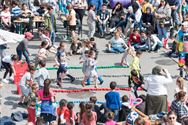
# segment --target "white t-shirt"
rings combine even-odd
[[[22,77],[20,81],[20,86],[26,86],[26,82],[30,80],[32,80],[31,73],[30,72],[26,72]]]
[[[12,59],[11,61],[11,56],[9,55],[7,56],[5,56],[2,60],[3,62],[8,63],[12,65],[13,63]]]
[[[11,21],[9,20],[11,17],[11,13],[10,12],[6,12],[6,14],[3,10],[0,15],[3,19],[4,18],[5,21],[7,22]]]
[[[41,57],[42,58],[46,57],[47,51],[45,48],[41,48],[38,52],[37,56],[40,58]]]
[[[50,77],[49,73],[47,69],[43,67],[44,68],[40,68],[35,74],[34,77],[37,81],[39,85],[40,86],[44,86],[44,80],[51,78]]]
[[[49,38],[45,35],[44,34],[40,35],[41,42],[42,41],[47,42],[50,46],[51,42],[50,38]]]

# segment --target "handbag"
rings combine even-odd
[[[172,26],[171,18],[169,17],[165,18],[164,19],[164,27],[168,27]]]

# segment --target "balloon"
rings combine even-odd
[[[110,0],[110,5],[112,9],[116,4],[118,2],[122,3],[125,8],[126,6],[126,8],[131,5],[131,0]]]

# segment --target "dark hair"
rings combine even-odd
[[[27,6],[28,5],[24,3],[23,2],[22,7],[25,5]]]
[[[113,120],[114,118],[114,113],[113,112],[109,112],[108,111],[107,116],[109,120]]]
[[[136,70],[134,69],[132,70],[131,71],[131,75],[134,76],[138,76],[138,74]]]
[[[93,4],[89,5],[88,10],[88,11],[96,5],[91,5]]]
[[[122,102],[128,102],[129,100],[128,96],[127,95],[123,95],[125,96],[122,96]]]
[[[43,47],[45,47],[47,44],[47,42],[43,41],[42,41],[40,46]]]
[[[102,5],[103,6],[107,6],[104,2]]]
[[[138,50],[136,51],[136,55],[141,55],[142,53],[142,51]]]
[[[137,117],[139,118],[136,118],[135,122],[134,120],[134,125],[145,125],[146,124],[145,120],[141,117]]]
[[[35,66],[33,64],[29,64],[28,66],[28,70],[29,72],[34,71],[36,70]]]
[[[41,60],[40,59],[39,64],[41,67],[45,67],[46,65],[46,61],[45,60]]]
[[[18,60],[19,56],[18,58],[18,55],[15,55],[15,54],[11,56],[11,60],[15,61]]]
[[[133,2],[132,6],[133,10],[133,12],[136,12],[139,8],[139,6],[137,2]]]
[[[167,117],[171,116],[169,115],[173,115],[177,116],[175,112],[174,111],[170,111],[169,113],[168,111]]]
[[[95,96],[91,96],[90,98],[90,102],[96,104],[97,100],[97,97]]]
[[[92,37],[91,36],[90,41],[95,41],[95,39],[96,38]]]
[[[86,116],[89,121],[93,120],[93,113],[92,115],[93,104],[91,103],[87,103],[86,106]]]
[[[80,118],[82,121],[82,116],[83,114],[86,110],[86,103],[84,102],[80,102],[79,106],[80,110]]]
[[[6,8],[10,8],[6,5],[4,5],[3,8],[3,10],[8,9]]]
[[[110,84],[110,88],[113,90],[116,88],[117,84],[115,81],[112,81]]]
[[[16,1],[12,1],[12,5],[16,5],[17,7],[18,3],[17,1]]]
[[[112,10],[112,13],[118,4],[119,6],[120,4],[120,8],[117,10],[123,10],[123,6],[122,3],[119,2],[118,1]]]
[[[59,106],[62,107],[66,106],[67,104],[67,100],[63,99],[61,99],[59,103]]]
[[[49,11],[54,8],[52,6],[48,6],[47,9]]]
[[[177,100],[181,100],[182,98],[186,96],[186,92],[185,91],[181,91],[176,94],[176,98]]]
[[[73,102],[68,102],[67,107],[69,109],[70,115],[70,121],[72,125],[73,123],[73,118],[72,117],[74,104]]]
[[[46,79],[44,82],[44,88],[43,93],[44,97],[48,97],[50,93],[49,89],[50,89],[51,80],[50,79]]]

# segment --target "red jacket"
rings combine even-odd
[[[130,46],[132,44],[140,43],[140,34],[136,34],[136,35],[133,33],[132,33],[129,38],[128,42],[128,46]],[[135,36],[136,36],[136,39],[132,38]]]

